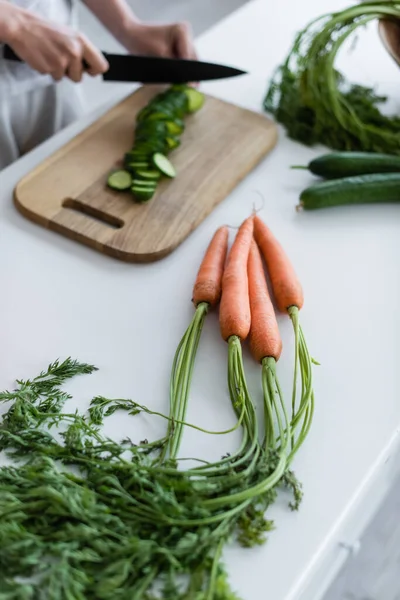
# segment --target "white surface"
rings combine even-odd
[[[262,214],[285,246],[301,278],[307,297],[301,320],[312,352],[322,364],[316,371],[317,410],[312,431],[294,466],[304,484],[305,498],[299,514],[291,514],[282,499],[271,512],[278,526],[266,546],[251,551],[232,547],[225,553],[233,584],[244,600],[293,600],[299,598],[305,589],[359,494],[365,494],[367,483],[375,476],[395,442],[400,413],[398,398],[399,315],[398,228],[400,206],[344,208],[304,214],[294,212],[299,192],[311,180],[306,173],[289,172],[290,164],[305,163],[322,149],[307,149],[285,138],[283,131],[276,150],[241,184],[171,256],[158,263],[144,266],[124,265],[23,220],[12,205],[12,191],[18,179],[95,118],[94,113],[0,174],[0,271],[1,275],[0,324],[3,351],[0,367],[0,387],[11,387],[13,378],[33,375],[57,356],[70,355],[96,364],[101,370],[94,376],[79,379],[70,386],[81,406],[96,393],[131,397],[166,412],[170,364],[177,344],[192,315],[191,288],[202,254],[216,228],[223,223],[237,224],[248,215],[261,194],[266,200]],[[310,0],[307,4],[287,1],[283,9],[266,0],[259,0],[249,4],[201,38],[198,44],[202,58],[230,63],[248,69],[254,74],[240,79],[203,85],[203,90],[259,111],[269,76],[288,51],[296,31],[321,12],[346,6],[344,2]],[[216,429],[232,422],[226,386],[226,346],[220,339],[215,317],[210,315],[205,328],[194,381],[188,420]],[[347,72],[363,81],[382,81],[382,88],[396,94],[399,72],[382,50],[374,29],[363,35],[355,55],[346,59]],[[182,453],[217,457],[236,443],[189,432],[184,439]],[[280,319],[286,351],[279,366],[284,389],[290,389],[291,332],[287,319]],[[151,437],[165,424],[143,418],[141,436]],[[259,368],[247,361],[248,375],[253,393],[259,394]],[[127,420],[115,415],[111,430],[117,437],[127,432]],[[112,92],[118,97],[131,90],[130,86],[115,86]]]

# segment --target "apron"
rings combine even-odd
[[[84,99],[81,87],[66,78],[56,84],[51,76],[39,74],[26,64],[4,60],[0,42],[0,171],[16,160],[77,119],[84,111]],[[66,25],[76,29],[75,0],[8,0],[14,4],[61,25]]]
[[[36,89],[43,86],[50,85],[54,82],[50,76],[40,74],[32,69],[28,65],[21,63],[15,63],[11,61],[4,61],[2,46],[0,43],[0,103],[13,96]],[[8,0],[10,3],[30,11],[43,18],[61,25],[66,25],[75,28],[76,24],[76,9],[74,0]]]

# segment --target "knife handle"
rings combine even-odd
[[[11,47],[7,45],[4,45],[3,50],[3,58],[7,60],[22,62],[22,61],[19,56],[15,53]]]
[[[17,55],[11,47],[7,45],[4,45],[3,50],[3,58],[14,62],[23,62],[21,58]],[[82,62],[85,71],[89,69],[90,66],[84,58]]]

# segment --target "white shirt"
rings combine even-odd
[[[40,74],[32,69],[26,64],[9,61],[3,59],[3,51],[0,43],[0,101],[8,99],[13,95],[23,93],[42,86],[51,84],[54,80],[49,76]],[[8,0],[10,3],[30,11],[48,20],[62,25],[75,26],[75,13],[74,0]]]

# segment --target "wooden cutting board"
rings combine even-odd
[[[181,146],[170,155],[178,174],[175,180],[163,180],[152,200],[146,204],[137,204],[130,193],[114,192],[105,185],[109,171],[118,166],[124,154],[132,147],[136,113],[161,89],[151,85],[141,88],[114,107],[26,176],[16,186],[14,198],[17,208],[24,216],[41,225],[116,258],[130,262],[150,262],[164,257],[176,248],[262,159],[275,146],[277,139],[277,126],[264,116],[208,96],[202,110],[186,119],[186,128],[181,139]]]

